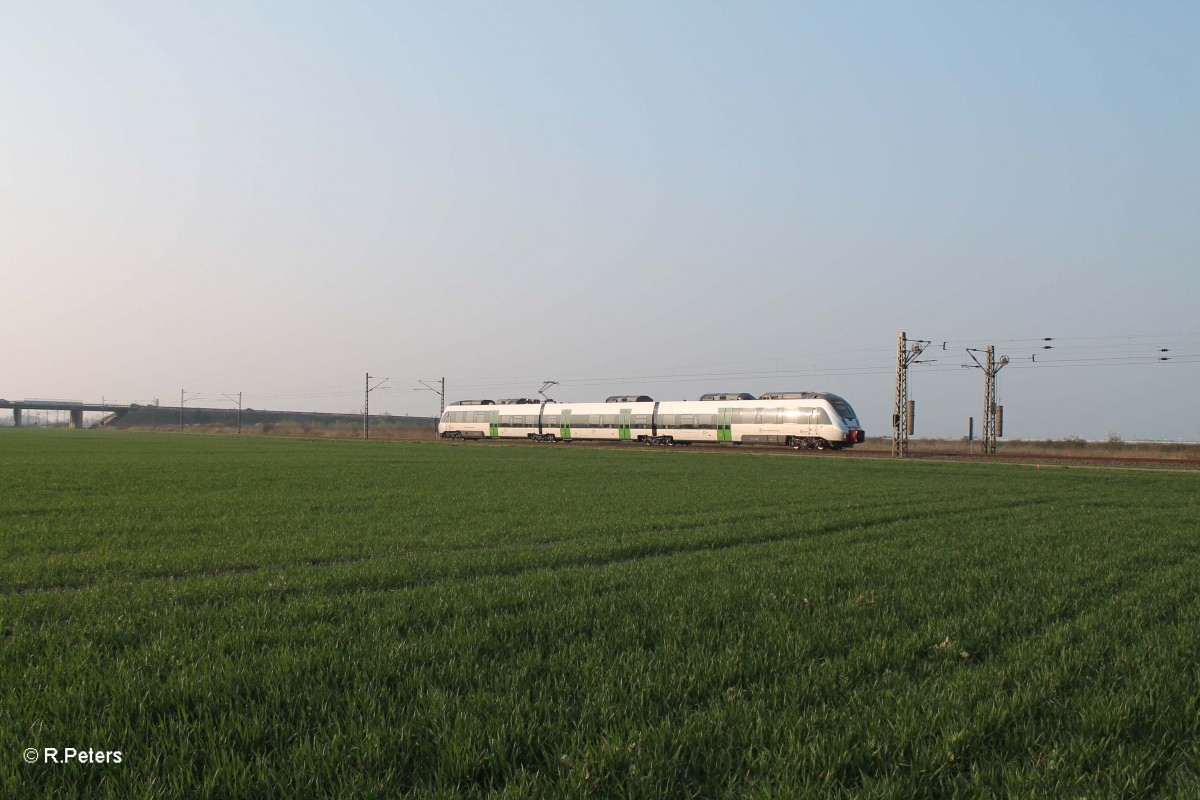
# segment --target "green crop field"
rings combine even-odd
[[[919,463],[764,453],[300,440],[101,432],[6,431],[0,441],[0,794],[10,797],[1073,797],[1200,797],[1200,474]]]

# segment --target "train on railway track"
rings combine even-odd
[[[756,397],[748,393],[709,393],[694,401],[656,401],[645,395],[614,395],[602,403],[561,403],[546,399],[466,400],[447,406],[439,420],[438,433],[447,440],[524,439],[545,442],[581,440],[638,442],[649,445],[680,445],[727,442],[736,444],[779,445],[802,449],[843,449],[865,441],[865,434],[852,407],[843,398],[827,392],[771,392]]]

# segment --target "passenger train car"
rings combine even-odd
[[[603,403],[563,403],[530,399],[462,401],[446,408],[437,427],[442,439],[529,439],[537,441],[608,440],[667,445],[715,442],[788,445],[795,448],[840,449],[865,441],[865,434],[852,407],[838,395],[820,392],[777,392],[755,398],[749,394],[710,394],[696,401],[658,402],[645,395],[613,396]]]

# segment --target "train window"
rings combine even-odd
[[[678,427],[686,429],[694,428],[694,415],[690,414],[680,414],[679,416]]]
[[[671,414],[664,414],[659,416],[659,427],[668,429],[677,427],[677,415]]]
[[[831,424],[831,421],[827,412],[823,409],[818,408],[813,410],[813,422],[817,424],[826,425]]]
[[[484,423],[488,422],[490,412],[486,411],[475,411],[473,412],[467,412],[469,413],[473,413],[474,417],[473,421],[477,423]]]
[[[651,428],[651,415],[647,414],[636,414],[632,416],[632,427],[645,428]]]
[[[851,421],[856,418],[855,414],[850,405],[840,398],[831,397],[830,401],[837,413],[846,421]]]
[[[715,427],[714,419],[714,415],[710,414],[701,414],[696,416],[696,427],[700,429],[711,429]]]
[[[759,424],[778,424],[780,417],[780,409],[765,408],[759,410]]]

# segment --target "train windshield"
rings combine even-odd
[[[846,401],[839,397],[835,396],[830,396],[829,401],[840,417],[847,422],[854,422],[858,420],[853,409]]]

